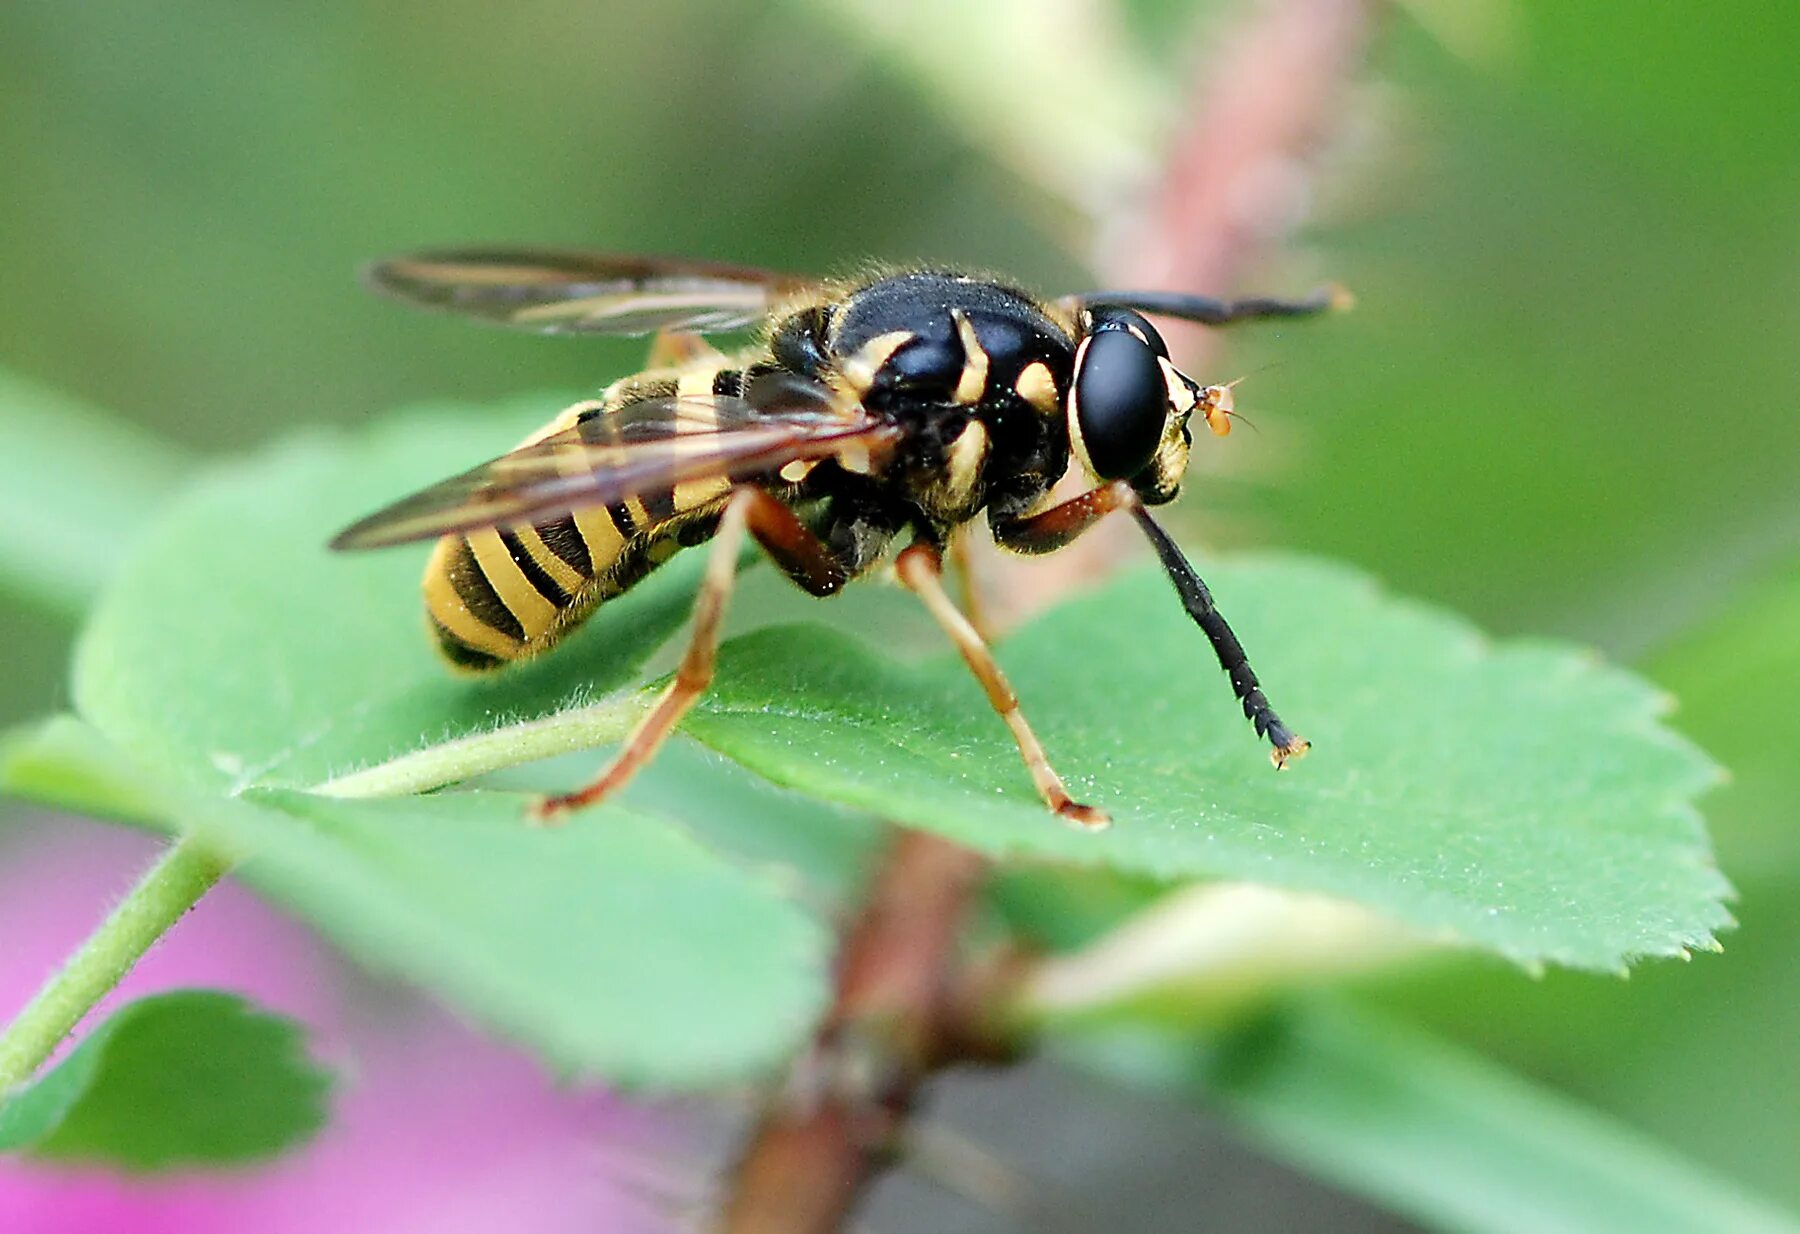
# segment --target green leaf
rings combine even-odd
[[[333,530],[384,501],[476,460],[466,442],[489,439],[497,453],[551,402],[541,398],[497,414],[429,408],[391,421],[362,441],[304,439],[212,476],[175,504],[101,601],[78,649],[75,690],[82,717],[137,768],[155,768],[152,812],[170,829],[201,828],[219,849],[248,857],[241,875],[298,912],[366,963],[427,985],[562,1065],[632,1083],[699,1084],[771,1066],[799,1041],[822,1003],[826,936],[769,875],[731,866],[664,821],[622,808],[592,812],[558,831],[531,828],[522,793],[468,793],[363,801],[619,736],[638,712],[634,694],[589,707],[595,694],[630,683],[645,658],[687,617],[695,558],[677,564],[603,610],[557,655],[489,681],[458,680],[437,661],[418,617],[420,552],[337,556],[323,547]],[[106,807],[105,782],[64,730],[12,753],[16,789]]]
[[[1663,700],[1639,680],[1561,648],[1519,645],[1494,650],[1455,619],[1382,596],[1358,576],[1325,566],[1275,561],[1223,569],[1214,584],[1286,715],[1318,745],[1291,774],[1274,775],[1163,579],[1145,573],[1049,615],[1003,649],[1033,719],[1076,790],[1114,812],[1120,824],[1101,837],[1061,828],[1039,806],[1004,730],[954,657],[919,667],[890,663],[838,635],[797,628],[758,631],[726,646],[717,689],[688,722],[693,735],[780,784],[940,832],[998,855],[1031,854],[1163,879],[1228,876],[1343,897],[1421,929],[1518,959],[1615,970],[1631,958],[1711,945],[1725,891],[1690,803],[1716,774],[1706,758],[1656,724]],[[396,419],[360,443],[305,441],[219,474],[175,506],[102,601],[77,655],[76,696],[82,715],[132,758],[208,788],[319,787],[360,796],[418,789],[622,735],[640,703],[629,694],[583,711],[594,692],[621,685],[686,616],[694,554],[600,611],[563,651],[489,681],[461,681],[444,674],[417,628],[416,554],[328,555],[321,545],[334,528],[394,494],[469,462],[468,448],[443,444],[469,429],[470,414],[439,410]]]
[[[1319,565],[1272,562],[1226,569],[1214,581],[1285,710],[1320,746],[1293,774],[1273,774],[1162,578],[1141,575],[1046,617],[1003,649],[1048,744],[1080,790],[1114,811],[1120,825],[1103,837],[1065,830],[1042,812],[1002,728],[955,659],[904,667],[816,629],[763,630],[729,644],[717,692],[690,723],[702,740],[782,785],[948,834],[992,853],[1054,858],[1161,879],[1228,876],[1333,894],[1522,961],[1617,967],[1629,957],[1709,944],[1724,890],[1688,800],[1713,778],[1708,760],[1655,724],[1660,698],[1635,679],[1560,648],[1489,648],[1457,621],[1382,597],[1361,578]],[[745,876],[743,921],[696,918],[660,881],[674,832],[629,810],[602,811],[557,835],[527,833],[516,794],[460,794],[419,801],[332,801],[267,787],[361,797],[414,790],[619,736],[639,705],[635,694],[587,707],[593,692],[624,684],[687,613],[693,554],[601,611],[564,651],[490,681],[455,680],[435,662],[415,619],[417,553],[329,556],[321,545],[333,529],[385,499],[469,462],[470,414],[441,410],[399,418],[360,441],[302,441],[218,474],[174,506],[102,601],[79,649],[75,694],[84,717],[132,761],[201,791],[184,824],[217,817],[226,848],[260,855],[249,874],[372,963],[409,973],[561,1060],[619,1077],[669,1083],[766,1065],[817,1008],[823,949],[815,930],[770,885]],[[641,1018],[617,1019],[569,992],[611,967]],[[742,994],[691,1041],[684,1030],[704,989]],[[726,868],[684,839],[686,870],[703,887]],[[573,928],[599,950],[576,961],[541,957]],[[636,934],[646,954],[673,957],[659,970],[596,941]],[[482,416],[482,432],[504,441],[524,416]],[[642,905],[628,891],[640,884],[660,892]],[[728,979],[756,972],[759,994]],[[523,899],[542,915],[514,918]]]
[[[0,593],[10,592],[63,614],[79,614],[126,554],[149,513],[164,501],[184,463],[178,450],[138,428],[0,370]]]
[[[1794,825],[1800,800],[1800,761],[1793,755],[1800,738],[1800,709],[1795,702],[1800,676],[1800,557],[1795,557],[1735,597],[1727,609],[1659,652],[1650,664],[1658,680],[1682,698],[1678,727],[1716,743],[1731,771],[1731,781],[1711,805],[1719,820],[1715,828],[1729,867],[1743,870],[1745,879],[1766,879],[1778,873],[1800,873],[1800,829]]]
[[[694,560],[678,562],[603,609],[557,654],[489,680],[460,680],[446,671],[426,639],[417,584],[425,550],[331,554],[325,542],[352,519],[412,489],[480,461],[484,452],[499,453],[555,401],[540,397],[495,411],[427,407],[389,420],[362,442],[319,436],[296,441],[213,475],[174,504],[99,603],[77,649],[73,686],[79,712],[123,749],[191,784],[237,790],[257,784],[302,787],[456,738],[501,730],[549,711],[568,710],[629,682],[639,665],[688,616]]]
[[[758,631],[725,647],[719,682],[686,726],[694,736],[779,783],[937,832],[995,855],[1053,858],[1165,878],[1229,877],[1338,896],[1382,911],[1427,933],[1494,950],[1517,961],[1615,969],[1632,957],[1713,945],[1711,932],[1730,921],[1719,900],[1727,892],[1690,801],[1718,775],[1708,758],[1656,722],[1666,700],[1641,680],[1567,648],[1520,644],[1492,647],[1457,619],[1382,595],[1359,575],[1319,564],[1272,558],[1209,570],[1222,606],[1244,637],[1281,712],[1316,743],[1312,754],[1283,775],[1272,771],[1195,631],[1160,576],[1141,572],[1034,622],[1000,650],[1026,709],[1076,795],[1110,810],[1116,825],[1098,836],[1060,826],[1039,804],[1010,739],[957,659],[916,666],[893,664],[844,637],[818,629]]]
[[[107,819],[155,826],[170,813],[168,805],[142,777],[113,748],[90,727],[73,716],[59,715],[0,733],[0,793],[49,806]]]
[[[619,807],[592,812],[560,828],[533,828],[525,822],[527,798],[515,793],[464,792],[380,801],[335,800],[293,791],[260,790],[204,811],[208,832],[255,853],[242,877],[307,919],[364,963],[426,985],[563,1067],[629,1084],[691,1087],[731,1080],[774,1067],[800,1042],[823,1005],[830,938],[817,922],[786,899],[768,877],[726,864],[673,825]]]
[[[62,717],[0,758],[0,789],[78,805],[122,802],[120,813],[167,829],[200,831],[209,848],[242,859],[235,874],[312,924],[365,966],[424,986],[566,1069],[635,1084],[690,1087],[734,1079],[773,1067],[801,1041],[824,1003],[829,937],[814,917],[792,902],[776,874],[727,862],[663,819],[620,807],[586,813],[562,828],[537,828],[526,823],[526,795],[510,792],[456,792],[382,800],[339,799],[290,790],[260,789],[231,799],[177,786],[125,761],[85,724]],[[824,824],[801,810],[802,826],[814,831]],[[773,814],[757,828],[779,835]]]
[[[622,794],[623,804],[678,821],[707,848],[768,869],[795,883],[807,896],[845,912],[890,831],[869,815],[781,789],[696,743],[671,742]],[[546,783],[567,785],[593,772],[593,756],[587,755],[575,766],[557,769],[560,778],[546,778]]]
[[[136,1170],[241,1164],[269,1157],[307,1140],[324,1124],[330,1076],[306,1055],[303,1029],[289,1019],[257,1010],[236,995],[195,989],[146,997],[116,1010],[55,1067],[0,1106],[0,1150]]]
[[[1275,1018],[1212,1047],[1168,1033],[1127,1032],[1070,1041],[1072,1059],[1104,1075],[1164,1093],[1187,1092],[1275,1154],[1435,1229],[1481,1234],[1797,1234],[1800,1219],[1766,1204],[1631,1129],[1428,1035],[1333,1005],[1315,1004]]]
[[[1768,1095],[1800,1091],[1800,984],[1793,980],[1795,944],[1800,932],[1800,761],[1793,756],[1800,743],[1800,639],[1800,559],[1794,559],[1757,584],[1724,598],[1716,617],[1658,653],[1650,665],[1659,682],[1679,692],[1678,725],[1727,759],[1732,779],[1707,801],[1710,831],[1742,894],[1734,909],[1742,921],[1719,960],[1689,966],[1657,966],[1624,983],[1569,975],[1528,983],[1485,965],[1439,966],[1392,974],[1364,996],[1521,1070],[1552,1079],[1575,1095],[1649,1130],[1678,1148],[1800,1210],[1800,1177],[1793,1169],[1793,1107]]]

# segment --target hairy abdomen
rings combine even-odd
[[[463,671],[485,672],[546,651],[583,622],[600,604],[633,586],[687,542],[705,537],[722,507],[728,486],[723,478],[650,491],[613,506],[591,506],[539,522],[486,529],[440,538],[430,557],[421,583],[430,627],[444,658]],[[622,403],[690,387],[709,388],[711,376],[696,371],[661,379],[640,377],[616,384],[600,401],[575,405],[526,442],[609,413]]]

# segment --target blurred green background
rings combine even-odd
[[[1707,809],[1744,924],[1721,956],[1642,970],[1628,982],[1455,963],[1374,983],[1366,995],[1597,1104],[1772,1197],[1800,1204],[1800,833],[1800,101],[1800,7],[1742,0],[1706,5],[1419,0],[1384,9],[1300,234],[1251,284],[1278,292],[1334,276],[1356,289],[1359,311],[1317,327],[1243,333],[1214,379],[1251,374],[1239,402],[1263,431],[1232,436],[1225,472],[1188,495],[1190,518],[1217,539],[1340,556],[1501,632],[1576,638],[1643,667],[1684,700],[1676,721],[1736,773]],[[1087,283],[1093,238],[1077,207],[1048,188],[1101,163],[1091,146],[1035,176],[1019,134],[1054,139],[1071,114],[1118,126],[1120,150],[1155,150],[1219,20],[1239,6],[1155,1],[981,8],[966,29],[923,4],[911,43],[873,35],[854,3],[424,3],[9,2],[0,17],[0,365],[200,456],[237,450],[311,424],[356,422],[416,398],[596,387],[636,362],[637,344],[508,337],[400,312],[357,289],[357,264],[393,249],[504,238],[689,254],[813,270],[872,256],[973,262],[1055,290]],[[57,705],[71,620],[55,597],[0,592],[0,630],[8,648],[0,720]],[[1009,22],[1064,20],[1077,13],[1115,35],[1109,54],[1035,65],[1043,92],[992,96],[946,88],[944,63],[1007,62]],[[95,454],[147,451],[123,428],[70,414],[71,431],[96,434]],[[127,537],[152,496],[107,492]]]

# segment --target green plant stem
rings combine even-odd
[[[110,992],[157,939],[188,911],[224,874],[229,864],[210,854],[195,837],[185,837],[172,846],[145,874],[125,898],[0,1035],[0,1095],[27,1081],[100,999]]]
[[[623,739],[655,698],[654,690],[639,690],[610,697],[588,706],[566,710],[539,719],[511,724],[430,746],[324,782],[310,790],[324,796],[351,798],[379,798],[421,793],[524,763],[583,750]]]
[[[118,906],[0,1035],[0,1097],[29,1079],[89,1011],[124,978],[144,952],[219,880],[232,863],[209,852],[191,835],[177,842],[146,874]],[[381,797],[420,792],[525,761],[587,748],[623,737],[643,711],[649,696],[640,690],[536,721],[510,725],[405,755],[318,786],[314,791],[327,796]]]

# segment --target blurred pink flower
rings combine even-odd
[[[84,1030],[115,1001],[180,986],[235,990],[310,1027],[314,1052],[338,1074],[330,1123],[314,1142],[268,1165],[241,1170],[135,1177],[0,1158],[0,1229],[12,1234],[484,1234],[647,1234],[677,1227],[666,1181],[646,1177],[646,1166],[665,1177],[683,1146],[672,1119],[603,1094],[562,1089],[522,1052],[485,1040],[425,1001],[361,977],[300,927],[229,882],[216,889],[138,967]],[[7,1015],[23,1004],[154,856],[157,840],[68,818],[41,826],[9,825],[0,848],[0,1011]]]

